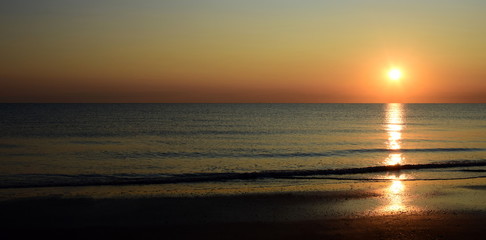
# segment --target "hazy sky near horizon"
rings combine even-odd
[[[303,0],[162,0],[22,0],[0,1],[0,102],[486,102],[486,1],[474,0],[453,1],[449,0],[351,0],[333,1]],[[401,68],[405,76],[398,83],[386,79],[386,71],[391,67]]]

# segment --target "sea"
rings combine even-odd
[[[247,186],[245,191],[251,191],[246,182],[255,187],[283,184],[322,184],[351,181],[355,182],[382,181],[397,178],[410,181],[425,181],[482,178],[486,178],[486,104],[412,104],[391,103],[387,104],[0,104],[0,189],[38,189],[58,187],[171,185],[175,189],[203,183],[207,186]]]

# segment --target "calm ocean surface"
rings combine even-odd
[[[390,174],[391,168],[400,169],[400,178],[423,180],[486,177],[486,104],[0,104],[0,188],[62,186],[149,184],[239,181],[279,181],[283,179],[336,179],[362,181],[386,179],[398,174]]]

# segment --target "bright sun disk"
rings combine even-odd
[[[392,69],[390,69],[388,73],[388,77],[392,80],[398,80],[402,77],[402,73],[400,69],[394,68]]]

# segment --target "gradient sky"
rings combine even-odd
[[[476,0],[451,1],[447,0],[379,0],[333,1],[311,0],[164,0],[0,0],[0,102],[486,102],[486,1]],[[393,66],[401,68],[405,76],[400,82],[391,82],[386,77],[386,70]]]

